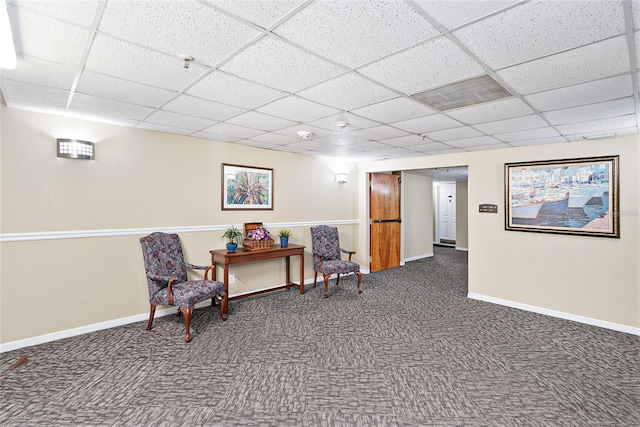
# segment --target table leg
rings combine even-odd
[[[227,295],[228,299],[230,295],[229,292],[229,266],[228,264],[224,264],[224,269],[223,282],[225,287],[225,291]],[[227,308],[227,313],[228,311],[228,306]]]
[[[300,287],[299,285],[301,295],[305,293],[304,284],[304,253],[299,256],[300,263],[299,261],[300,267]]]
[[[288,255],[286,258],[285,256],[286,270],[286,288],[288,291],[291,282],[290,277],[290,258]]]

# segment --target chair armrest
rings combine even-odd
[[[348,261],[352,261],[351,260],[352,255],[356,253],[355,251],[349,251],[342,248],[340,248],[340,251],[344,253],[349,255],[348,260]]]
[[[209,280],[208,278],[209,272],[216,268],[212,265],[206,266],[201,266],[195,265],[188,263],[185,262],[185,266],[190,269],[197,270],[205,270],[204,275],[204,280]]]
[[[153,274],[147,273],[147,277],[153,280],[163,283],[168,283],[170,280],[172,276],[164,276]]]
[[[321,268],[322,264],[323,256],[323,254],[319,254],[314,252],[313,255],[313,256],[317,258],[318,264],[318,268]]]
[[[185,262],[185,266],[190,269],[197,270],[204,270],[209,267],[195,265],[188,263]]]

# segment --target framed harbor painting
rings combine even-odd
[[[273,169],[222,163],[222,210],[273,210]]]
[[[536,161],[505,164],[505,229],[509,230],[619,238],[619,181],[618,168],[619,156],[606,156],[548,161]]]

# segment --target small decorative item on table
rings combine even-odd
[[[268,250],[274,245],[274,240],[269,236],[269,232],[265,229],[262,223],[259,222],[255,223],[244,223],[245,239],[241,242],[247,251]]]

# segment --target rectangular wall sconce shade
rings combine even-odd
[[[57,139],[57,157],[77,159],[94,160],[94,143],[91,142],[73,139]]]
[[[347,183],[347,174],[343,173],[337,173],[335,182],[339,184],[343,184]]]

